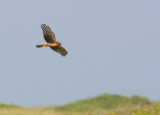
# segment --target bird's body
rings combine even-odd
[[[43,47],[53,47],[58,46],[58,43],[56,42],[54,43],[48,43],[41,45],[36,45],[38,48]]]
[[[40,45],[36,45],[37,48],[45,47],[49,47],[53,50],[59,53],[63,56],[67,55],[67,50],[66,52],[65,48],[62,47],[60,42],[57,42],[55,36],[55,35],[50,28],[50,27],[45,24],[42,24],[41,27],[43,31],[44,38],[47,43],[45,44]]]

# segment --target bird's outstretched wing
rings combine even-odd
[[[66,49],[61,46],[58,46],[54,47],[50,47],[51,49],[59,53],[63,56],[67,55],[68,51],[67,53]]]
[[[43,31],[44,39],[45,39],[47,43],[54,43],[56,40],[55,35],[51,29],[50,28],[50,27],[45,24],[42,24],[41,27]]]

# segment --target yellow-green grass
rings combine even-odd
[[[91,111],[79,112],[73,111],[75,112],[65,112],[57,111],[53,109],[41,108],[14,108],[16,107],[10,108],[1,108],[0,111],[0,115],[160,115],[160,103],[153,103],[155,104],[144,106],[136,106],[124,107],[120,107],[115,109],[109,110],[97,110]]]
[[[133,96],[129,97],[113,94],[104,94],[102,95],[101,95],[94,97],[86,99],[81,100],[71,103],[67,104],[62,106],[52,107],[53,108],[56,110],[63,111],[76,111],[81,112],[86,111],[103,110],[107,110],[105,109],[110,110],[115,108],[124,107],[130,107],[130,105],[134,106],[138,106],[149,105],[151,104],[151,101],[147,98],[139,96]]]
[[[118,95],[112,95],[105,94],[91,98],[86,99],[77,101],[73,103],[71,103],[61,106],[45,107],[29,108],[21,107],[13,105],[0,104],[0,115],[160,115],[160,102],[152,102],[148,99],[144,97],[138,96],[127,97]]]

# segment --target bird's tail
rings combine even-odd
[[[46,47],[46,44],[42,44],[44,45],[36,45],[37,48]]]

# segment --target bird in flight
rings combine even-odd
[[[63,56],[67,55],[68,51],[67,53],[66,49],[61,46],[61,43],[56,41],[55,35],[51,29],[50,28],[50,27],[45,24],[42,24],[41,26],[43,33],[44,38],[47,43],[40,45],[36,45],[37,48],[45,47],[49,47],[56,52],[61,54]]]

